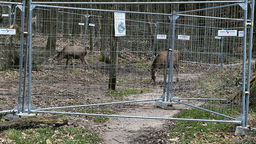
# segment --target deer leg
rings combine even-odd
[[[65,67],[66,69],[68,65],[69,57],[67,57],[66,65]]]
[[[81,60],[84,65],[85,62],[89,70],[89,64],[85,57],[83,58],[81,58]]]
[[[176,80],[179,81],[178,75],[179,71],[178,66],[176,64],[175,69],[177,73],[177,77]]]
[[[177,81],[179,81],[178,75],[179,71],[177,67],[176,72],[177,70]]]
[[[85,62],[83,58],[81,57],[78,58],[81,60],[83,66],[85,63]]]
[[[72,57],[72,62],[73,70],[75,67],[75,59],[76,58]]]

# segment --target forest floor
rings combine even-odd
[[[108,77],[109,69],[108,65],[98,63],[99,53],[95,53],[94,59],[88,58],[89,63],[93,63],[89,70],[76,61],[74,65],[65,69],[62,65],[54,65],[45,64],[37,71],[32,71],[32,86],[31,90],[32,96],[32,107],[39,108],[56,107],[78,105],[86,105],[100,103],[140,100],[160,98],[163,92],[163,70],[157,77],[157,81],[154,87],[150,81],[150,74],[147,70],[150,66],[150,62],[142,58],[138,62],[136,57],[130,57],[119,59],[120,63],[126,63],[118,66],[117,81],[116,91],[108,91]],[[99,143],[113,144],[114,143],[162,143],[181,142],[179,137],[169,133],[177,126],[177,121],[148,119],[95,117],[89,115],[85,116],[73,115],[69,115],[69,124],[61,127],[71,127],[77,129],[87,129],[97,134],[101,139]],[[234,65],[232,69],[224,66],[224,70],[218,66],[203,65],[184,63],[180,66],[179,81],[176,81],[176,75],[174,76],[173,93],[173,97],[178,98],[227,98],[229,94],[237,92],[236,88],[240,83],[241,71],[240,67]],[[157,117],[162,117],[171,118],[180,112],[188,110],[192,112],[192,108],[181,104],[173,103],[174,110],[166,110],[156,107],[156,102],[151,102],[118,104],[92,107],[88,107],[70,108],[56,111],[63,112],[97,114],[108,114],[134,116]],[[18,104],[18,70],[6,70],[0,72],[0,110],[7,110],[12,109]],[[220,109],[220,103],[191,100],[180,100],[195,106],[206,106],[213,104],[212,108],[217,105]],[[55,142],[55,137],[50,136],[41,141],[50,141]],[[22,132],[27,134],[24,139],[34,135],[30,131]],[[41,116],[49,116],[52,114],[38,114]],[[59,134],[56,130],[49,134]],[[231,104],[231,108],[235,109],[235,105]],[[81,135],[87,135],[89,132],[85,132]],[[236,115],[236,111],[232,111],[232,114]],[[210,119],[217,119],[211,115]],[[223,113],[223,108],[218,111]],[[197,139],[197,134],[192,136]],[[2,132],[7,135],[11,133]],[[69,140],[74,141],[74,137]],[[64,131],[63,135],[67,135]],[[234,134],[234,131],[229,132]],[[62,139],[60,134],[59,139]],[[72,135],[70,131],[69,136]],[[38,141],[36,139],[32,142]]]

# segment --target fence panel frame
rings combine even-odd
[[[109,117],[135,118],[152,119],[159,119],[187,121],[215,122],[231,123],[235,123],[240,124],[244,127],[248,124],[249,94],[250,82],[251,59],[252,43],[252,38],[253,27],[251,26],[250,32],[249,53],[248,70],[249,74],[247,76],[247,88],[245,88],[246,74],[246,47],[247,21],[248,23],[247,14],[247,10],[248,0],[242,1],[229,1],[223,2],[217,1],[217,3],[227,3],[234,2],[234,4],[229,4],[221,6],[187,11],[177,12],[173,11],[173,14],[158,13],[127,11],[110,10],[102,9],[81,8],[73,7],[68,7],[48,5],[42,5],[44,4],[59,4],[57,2],[32,2],[32,0],[29,0],[28,8],[29,8],[27,24],[28,24],[28,35],[26,38],[26,50],[28,51],[28,55],[26,51],[25,61],[29,60],[28,69],[28,108],[27,110],[28,114],[35,113],[58,113],[76,115],[104,116]],[[165,71],[164,82],[164,86],[163,93],[160,98],[147,100],[127,101],[115,103],[106,103],[91,105],[82,105],[59,107],[52,107],[48,108],[34,109],[31,102],[31,83],[32,61],[32,16],[33,8],[38,7],[59,8],[68,9],[72,9],[98,11],[131,13],[140,14],[144,14],[161,15],[168,16],[170,20],[170,29],[172,25],[172,32],[169,28],[168,47],[169,49],[170,45],[173,51],[176,48],[174,47],[175,27],[175,21],[179,15],[184,15],[184,13],[202,11],[217,8],[239,5],[241,6],[242,3],[245,6],[244,11],[244,24],[245,22],[244,31],[243,60],[242,96],[242,112],[241,117],[235,118],[231,117],[208,110],[204,110],[206,111],[227,117],[228,118],[233,119],[232,121],[220,120],[194,119],[170,118],[149,117],[113,115],[94,114],[84,113],[59,112],[55,111],[47,111],[45,110],[55,109],[85,107],[100,105],[106,105],[124,103],[144,102],[149,101],[154,101],[161,100],[165,102],[173,101],[179,103],[203,110],[203,109],[186,103],[180,102],[172,96],[173,84],[173,71],[174,51],[171,54],[170,64],[169,69],[168,80],[166,83],[167,73],[167,67]],[[19,88],[18,107],[11,112],[26,113],[25,107],[26,89],[26,83],[27,61],[25,64],[24,80],[23,89],[23,99],[22,110],[21,107],[21,95],[22,83],[23,43],[24,22],[25,14],[25,0],[23,0],[22,7],[23,14],[22,12],[21,42],[20,53]],[[112,3],[104,2],[79,2],[82,4],[124,4],[121,2],[110,2]],[[250,2],[251,8],[251,25],[253,25],[254,15],[254,9],[255,1],[253,0]],[[154,2],[131,2],[130,4],[149,4],[154,4]],[[156,22],[152,57],[154,54],[155,39],[157,31],[157,24]],[[86,36],[89,14],[86,18],[86,22],[85,35]],[[202,1],[197,3],[216,3],[216,1]],[[72,5],[72,2],[61,2],[60,4],[67,3]],[[165,96],[165,89],[167,85],[167,96]],[[176,2],[178,3],[195,3],[193,2]],[[170,4],[175,2],[162,2],[164,3],[168,3]],[[0,113],[5,113],[10,111],[3,111]],[[80,4],[75,1],[74,4]],[[167,53],[167,58],[169,57],[169,53]],[[124,2],[127,4],[130,2]],[[161,2],[157,2],[159,5]],[[172,39],[170,40],[171,36],[172,34]],[[167,66],[167,60],[166,62],[166,68]]]

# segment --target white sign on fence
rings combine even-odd
[[[121,13],[115,12],[114,15],[115,31],[115,36],[124,36],[126,35],[125,20],[125,13]]]
[[[217,36],[215,36],[215,39],[221,39],[221,37]]]
[[[237,30],[218,30],[218,36],[237,36]]]
[[[84,23],[77,23],[80,25],[84,25]]]
[[[9,14],[2,14],[3,17],[9,17]]]
[[[238,37],[244,37],[244,31],[239,31],[238,33]]]
[[[15,35],[16,33],[16,29],[0,29],[0,35]]]
[[[168,37],[166,35],[158,34],[157,35],[157,39],[166,39]]]
[[[178,35],[178,39],[183,40],[190,40],[190,36],[186,35]]]
[[[95,24],[91,23],[89,23],[89,26],[93,26],[94,28]]]

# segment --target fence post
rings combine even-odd
[[[27,72],[28,62],[29,56],[28,58],[29,47],[29,43],[28,45],[29,41],[29,33],[28,28],[29,20],[29,12],[27,12],[27,27],[26,32],[28,32],[27,34],[28,34],[26,37],[26,43],[25,58],[24,71],[24,75],[23,90],[23,98],[22,109],[22,113],[25,113],[25,109],[26,93],[26,86]],[[29,6],[29,2],[27,2],[28,8]],[[25,19],[25,14],[24,17]],[[23,27],[24,29],[24,24]]]
[[[223,55],[224,55],[223,52],[223,41],[224,37],[222,35],[221,40],[221,64],[220,65],[222,69],[224,64]]]
[[[165,102],[167,99],[165,98],[166,86],[167,71],[169,55],[169,51],[168,51],[170,47],[171,32],[172,26],[172,16],[168,16],[168,17],[170,20],[169,30],[168,34],[168,38],[167,53],[166,62],[165,67],[164,82],[163,93],[161,97],[162,99],[163,97]]]
[[[16,17],[16,13],[18,5],[17,7],[16,5],[14,11],[13,24],[15,24]]]
[[[28,9],[28,19],[27,28],[29,33],[28,37],[29,35],[29,68],[28,83],[28,114],[30,114],[31,106],[32,108],[31,104],[32,106],[31,101],[31,80],[32,64],[32,20],[31,22],[32,18],[32,11],[33,9],[32,4],[32,0],[29,0]]]
[[[21,109],[21,97],[22,81],[22,76],[23,60],[23,42],[24,44],[23,37],[24,27],[25,11],[25,0],[23,0],[22,11],[21,9],[22,13],[21,26],[20,42],[21,40],[20,50],[20,54],[19,69],[19,88],[18,103],[18,113],[20,113]]]
[[[91,16],[89,15],[84,16],[86,17],[85,29],[84,36],[84,41],[83,46],[85,49],[85,43],[87,30],[88,24],[88,18]]]
[[[171,50],[172,48],[171,53],[171,57],[169,63],[169,71],[168,80],[167,95],[167,101],[171,100],[169,101],[171,101],[173,97],[172,95],[173,87],[173,67],[174,63],[173,65],[174,59],[174,47],[175,31],[175,27],[176,13],[177,12],[173,11],[172,22],[172,35]],[[171,79],[171,83],[170,81]],[[168,52],[169,54],[169,51]]]
[[[244,17],[244,33],[243,48],[243,68],[242,83],[242,127],[245,127],[246,126],[245,121],[245,84],[246,76],[245,78],[246,72],[246,40],[247,36],[246,38],[247,32],[247,8],[248,0],[245,0]]]
[[[9,7],[9,18],[10,16],[9,21],[9,26],[13,25],[12,24],[12,4],[10,4]]]
[[[251,22],[250,33],[249,48],[248,64],[248,65],[247,86],[247,91],[250,92],[250,78],[251,68],[251,64],[252,48],[253,32],[254,16],[255,0],[252,0],[252,3],[250,3],[251,9]],[[248,119],[249,103],[249,98],[250,94],[249,92],[246,96],[246,105],[245,109],[246,107],[245,112],[245,125],[248,125]]]
[[[155,25],[155,29],[154,40],[153,45],[152,58],[155,58],[155,48],[156,38],[158,26],[158,22],[156,22]]]

